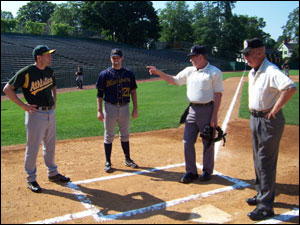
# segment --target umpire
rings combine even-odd
[[[251,68],[248,76],[249,84],[249,96],[250,124],[252,139],[254,164],[256,177],[255,182],[257,193],[253,198],[246,199],[249,205],[256,205],[256,208],[247,215],[253,220],[262,220],[274,215],[273,208],[273,204],[275,196],[275,190],[276,170],[280,141],[284,128],[285,119],[281,109],[292,97],[296,91],[295,83],[288,77],[282,73],[278,67],[267,60],[265,53],[265,47],[261,40],[257,38],[244,40],[244,49],[241,51]]]
[[[153,66],[148,66],[150,74],[157,74],[168,83],[180,86],[186,83],[187,87],[187,98],[190,103],[188,110],[188,114],[185,121],[184,140],[183,139],[186,170],[186,174],[181,178],[180,182],[185,183],[189,183],[198,178],[198,174],[196,164],[196,160],[195,145],[199,132],[201,133],[207,125],[217,129],[218,115],[223,90],[222,79],[222,72],[216,67],[210,64],[207,59],[207,52],[204,46],[194,45],[188,55],[193,66],[187,67],[175,76],[167,74]],[[201,182],[210,180],[214,167],[214,144],[205,139],[202,139],[203,145],[203,172],[200,177]]]
[[[27,140],[25,156],[25,168],[27,175],[28,188],[34,192],[40,192],[41,188],[36,180],[36,173],[37,169],[36,165],[36,161],[40,144],[43,140],[43,152],[44,160],[48,170],[48,177],[50,181],[57,182],[67,182],[71,179],[58,173],[55,161],[56,124],[55,114],[56,102],[56,82],[53,70],[48,66],[51,64],[52,58],[51,54],[55,53],[56,50],[50,50],[46,45],[37,45],[33,51],[33,56],[35,60],[35,64],[27,66],[17,72],[9,81],[4,88],[4,92],[11,100],[25,111],[25,123],[27,135]],[[15,92],[18,88],[22,88],[24,96],[27,102],[25,103],[17,96]]]
[[[132,116],[134,120],[138,117],[137,98],[137,91],[136,93],[137,85],[133,72],[121,65],[124,58],[122,51],[117,48],[111,50],[110,58],[112,66],[100,72],[99,76],[96,83],[97,93],[97,118],[104,123],[104,127],[105,131],[104,136],[104,147],[106,159],[104,170],[108,173],[112,172],[111,156],[112,144],[115,134],[115,126],[117,122],[119,126],[119,137],[121,141],[121,145],[125,156],[125,165],[134,168],[138,168],[138,166],[130,157],[129,133],[130,123],[130,109],[129,104],[131,95],[133,106]],[[104,111],[103,108],[103,99],[104,101]]]

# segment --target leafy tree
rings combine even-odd
[[[56,7],[54,12],[51,16],[50,21],[50,23],[61,24],[65,24],[73,28],[72,30],[77,32],[78,33],[80,32],[81,28],[81,5],[84,3],[76,1],[71,1],[73,2],[69,2],[58,4]],[[67,33],[71,34],[69,28]]]
[[[285,26],[281,27],[283,28],[283,35],[279,37],[278,42],[282,43],[282,41],[286,41],[293,40],[297,42],[294,49],[293,50],[292,56],[289,60],[290,62],[294,62],[298,63],[299,61],[299,7],[298,7],[295,9],[289,14],[288,19],[288,20]]]
[[[299,42],[299,7],[297,7],[297,8],[293,10],[294,11],[290,13],[288,17],[288,20],[285,26],[281,27],[283,28],[283,36],[286,37],[291,40],[296,40],[298,44]]]
[[[27,33],[40,35],[44,33],[45,29],[46,23],[42,23],[30,21],[26,21],[25,29],[27,30]]]
[[[192,21],[193,17],[192,13],[188,10],[188,6],[185,1],[172,1],[166,3],[166,8],[162,10],[159,16],[160,20],[161,28],[162,26],[161,36],[160,40],[167,42],[172,45],[174,45],[176,41],[180,41],[193,42],[193,36]]]
[[[13,16],[13,14],[12,13],[7,11],[2,11],[1,9],[1,18],[11,20],[9,19],[14,19]]]
[[[30,2],[20,8],[17,13],[17,18],[23,27],[25,25],[26,21],[30,21],[34,22],[45,23],[50,19],[51,15],[54,11],[56,6],[56,4],[46,1],[30,1]]]
[[[138,46],[143,46],[150,39],[157,39],[158,37],[159,27],[158,18],[151,2],[149,1],[95,1],[91,2],[84,2],[82,9],[82,24],[84,28],[89,28],[98,31],[98,33],[107,34],[110,39],[121,42]]]
[[[51,26],[51,33],[52,35],[56,35],[67,36],[72,34],[74,29],[74,28],[68,25],[69,24],[57,23],[59,24],[55,23],[52,23]]]
[[[5,19],[1,18],[1,32],[13,32],[17,24],[17,20],[15,19]]]

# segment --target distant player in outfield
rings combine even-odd
[[[217,68],[208,62],[207,52],[204,46],[196,45],[191,48],[191,52],[188,55],[193,66],[187,67],[175,76],[167,74],[153,66],[146,66],[149,70],[150,74],[154,74],[158,75],[168,83],[180,86],[187,84],[187,98],[190,104],[185,122],[184,138],[183,139],[186,170],[186,174],[181,178],[180,182],[185,183],[189,183],[198,178],[196,162],[195,145],[199,132],[203,132],[205,127],[209,125],[214,128],[217,128],[219,107],[220,107],[223,89],[222,80],[222,72]],[[203,146],[203,172],[200,177],[200,181],[206,181],[210,180],[214,169],[214,144],[202,138]]]
[[[82,89],[83,89],[83,68],[79,65],[78,64],[78,69],[75,73],[76,81],[78,90],[79,88]]]
[[[268,61],[266,57],[264,44],[257,38],[244,40],[244,48],[241,52],[246,60],[251,69],[248,76],[249,86],[249,108],[251,116],[250,119],[250,125],[252,137],[253,153],[254,165],[256,177],[255,182],[257,193],[254,197],[246,200],[249,205],[256,205],[256,208],[247,215],[253,220],[263,220],[274,215],[273,206],[275,195],[275,189],[276,171],[279,148],[280,141],[284,128],[285,121],[282,108],[292,97],[296,91],[296,84],[288,77],[275,65]]]
[[[96,87],[98,91],[97,94],[97,116],[98,120],[104,122],[104,127],[105,131],[104,136],[104,147],[106,159],[104,170],[108,173],[113,172],[112,168],[111,159],[112,143],[115,136],[115,126],[118,122],[119,130],[119,137],[121,141],[121,145],[125,156],[125,165],[134,168],[138,168],[138,165],[131,159],[130,154],[129,136],[130,136],[129,130],[130,126],[130,109],[129,105],[131,96],[133,104],[132,118],[135,119],[138,117],[137,92],[136,93],[137,85],[133,72],[121,65],[124,58],[122,51],[118,48],[111,51],[110,59],[113,66],[105,70],[101,71],[97,80]],[[104,101],[104,108],[103,105],[103,99]]]
[[[40,192],[41,188],[36,180],[36,173],[37,169],[36,165],[36,161],[40,144],[42,140],[43,146],[43,154],[45,163],[48,169],[48,177],[50,181],[57,182],[67,182],[71,179],[58,173],[55,161],[56,126],[55,112],[56,104],[56,82],[53,70],[48,66],[51,64],[52,58],[51,54],[52,54],[57,50],[50,50],[46,45],[38,45],[33,51],[33,56],[35,60],[35,64],[27,66],[16,73],[9,81],[4,88],[4,92],[11,100],[25,111],[25,123],[27,135],[27,142],[25,156],[25,170],[27,173],[28,188],[34,192]],[[27,102],[25,103],[17,96],[15,92],[18,88],[22,88],[24,96]]]

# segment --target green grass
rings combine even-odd
[[[188,104],[186,97],[186,86],[180,87],[169,85],[163,81],[156,81],[152,82],[147,82],[138,84],[138,107],[139,117],[133,121],[131,117],[130,132],[139,132],[153,130],[157,130],[178,127],[179,121],[181,115]],[[97,112],[96,89],[72,92],[58,93],[57,98],[56,120],[57,132],[57,140],[69,139],[82,137],[101,136],[104,134],[104,130],[103,123],[97,120]],[[1,101],[1,146],[12,145],[17,144],[26,143],[26,134],[24,122],[25,115],[23,110],[9,100],[7,101]],[[130,103],[130,110],[132,113],[132,103]],[[118,133],[118,128],[115,132]]]
[[[186,97],[186,86],[179,87],[167,84],[165,81],[154,81],[152,82],[139,83],[137,91],[138,95],[138,107],[139,117],[135,120],[131,120],[130,129],[131,133],[172,128],[179,126],[179,120],[181,115],[188,104]],[[103,123],[97,120],[96,89],[82,91],[59,93],[57,95],[56,123],[57,129],[57,140],[69,139],[83,137],[102,136],[104,133]],[[25,116],[24,111],[10,100],[1,101],[1,146],[20,144],[26,143],[26,135],[24,121]],[[285,106],[284,111],[287,123],[299,125],[299,93],[297,92],[291,101]],[[241,112],[244,111],[246,116],[240,115],[245,118],[249,117],[247,96],[242,96],[241,107]],[[241,77],[244,72],[234,72],[230,73],[223,73],[223,80],[234,76]],[[247,94],[247,87],[243,87],[243,95]],[[132,103],[129,104],[132,112]],[[297,121],[291,123],[291,119]],[[299,70],[295,74],[299,75]],[[119,131],[116,127],[116,133]]]
[[[283,107],[283,111],[285,118],[285,120],[286,124],[295,125],[299,126],[299,84],[300,83],[296,82],[297,87],[297,91],[290,101]],[[251,118],[250,117],[248,106],[248,82],[245,82],[242,89],[241,99],[240,102],[239,117],[247,119]]]

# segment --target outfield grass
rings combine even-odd
[[[139,132],[164,129],[169,128],[174,128],[178,126],[180,117],[188,103],[186,99],[186,86],[179,87],[167,84],[165,81],[153,81],[138,84],[138,105],[139,117],[135,120],[131,120],[130,132]],[[96,91],[95,89],[81,91],[60,93],[57,94],[56,124],[57,128],[57,140],[69,139],[83,137],[102,136],[104,133],[103,123],[97,120],[97,114]],[[1,101],[1,146],[20,144],[26,143],[26,135],[24,121],[24,111],[18,106],[8,99],[7,101]],[[297,118],[296,122],[291,123],[299,125],[299,93],[297,92],[293,99],[287,105],[284,109],[284,111],[288,124],[291,118]],[[245,111],[249,118],[247,96],[243,96],[242,104],[246,104],[240,109]],[[235,76],[241,77],[244,72],[236,72],[232,73],[224,73],[223,79]],[[243,95],[247,93],[246,86],[243,89]],[[299,75],[299,70],[295,74]],[[132,102],[130,106],[132,112]]]
[[[131,120],[130,132],[139,132],[153,130],[157,130],[178,127],[179,121],[181,115],[188,104],[186,97],[186,86],[179,87],[167,84],[165,81],[152,81],[138,84],[138,107],[139,117],[135,120]],[[97,119],[96,89],[82,91],[59,93],[57,95],[56,123],[57,129],[57,140],[69,139],[82,137],[101,136],[104,134],[104,130],[103,123]],[[1,101],[1,146],[26,143],[26,135],[24,121],[24,111],[10,100],[6,101]],[[132,113],[132,103],[130,103],[130,110]]]

